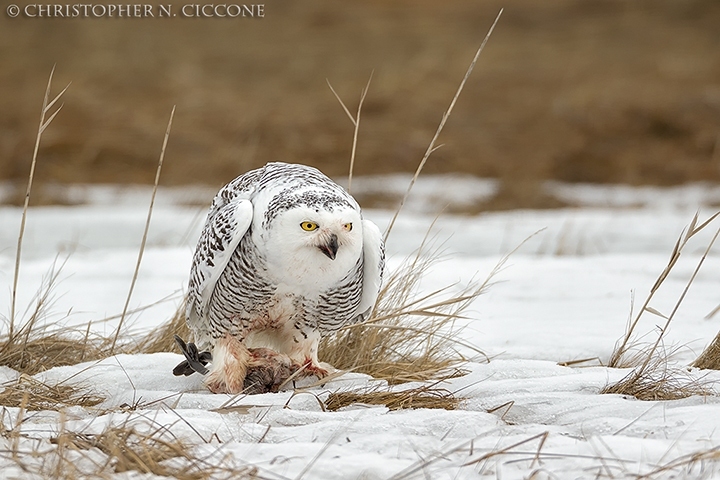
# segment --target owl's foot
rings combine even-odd
[[[329,374],[328,370],[322,367],[311,359],[307,357],[298,376],[303,377],[316,376],[319,380],[328,376]]]
[[[255,348],[249,350],[251,356],[244,382],[244,392],[250,394],[273,392],[277,392],[281,385],[301,367],[298,364],[293,362],[287,355],[278,353],[273,350],[266,348]]]
[[[206,378],[205,383],[208,389],[214,393],[220,393],[237,394],[242,392],[244,388],[244,382],[251,356],[247,348],[237,339],[228,334],[217,342],[212,353],[213,361],[209,372]]]

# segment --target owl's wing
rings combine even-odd
[[[385,251],[381,233],[377,226],[372,222],[368,220],[362,220],[363,230],[363,285],[361,301],[357,311],[361,315],[363,320],[367,319],[377,299],[381,287],[384,267],[385,263]]]
[[[250,226],[253,216],[253,205],[249,199],[235,197],[221,205],[216,205],[209,215],[197,245],[191,269],[186,311],[187,323],[196,335],[196,342],[202,347],[209,339],[207,334],[208,330],[205,318],[208,310],[209,302],[217,282],[227,265],[233,253]]]

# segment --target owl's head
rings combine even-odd
[[[291,266],[292,274],[303,277],[308,275],[329,274],[345,275],[358,262],[362,249],[362,219],[358,210],[341,206],[330,209],[320,209],[302,205],[284,211],[274,219],[268,231],[266,256],[269,263],[275,260],[285,266]]]

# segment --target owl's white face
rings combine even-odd
[[[320,288],[325,284],[332,285],[342,278],[355,266],[362,252],[362,219],[355,209],[338,209],[318,212],[308,207],[300,207],[282,212],[274,221],[265,235],[266,256],[269,272],[299,285],[316,286]]]

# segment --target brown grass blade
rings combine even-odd
[[[605,387],[601,392],[631,395],[640,400],[660,400],[684,398],[693,395],[708,395],[712,393],[706,383],[692,378],[684,371],[668,367],[668,354],[662,346],[666,332],[669,327],[714,244],[720,234],[720,228],[715,232],[669,315],[665,315],[649,306],[650,301],[668,276],[689,240],[708,225],[718,214],[714,215],[697,227],[698,216],[696,213],[689,225],[681,234],[673,249],[670,260],[654,285],[634,321],[630,323],[622,340],[617,343],[608,366],[615,368],[622,366],[623,362],[635,365],[634,369],[619,382]],[[633,333],[641,317],[646,312],[667,319],[660,329],[656,339],[651,345],[638,351],[633,357],[628,358],[628,352],[638,345]]]
[[[539,453],[549,434],[549,432],[544,432],[528,438],[515,443],[501,449],[492,451],[477,458],[467,462],[463,465],[470,465],[477,464],[493,457],[505,454],[520,446],[531,442],[540,439],[539,446],[537,452],[536,458],[539,457]]]
[[[436,149],[436,142],[444,127],[466,83],[474,68],[477,61],[492,33],[503,12],[502,8],[498,14],[481,44],[467,70],[447,110],[443,115],[440,123],[409,185],[407,190],[400,203],[384,235],[384,241],[387,241],[395,222],[408,198],[411,191],[425,164],[430,156]]]
[[[618,382],[607,386],[601,390],[600,394],[617,394],[631,396],[639,400],[651,401],[675,400],[695,396],[709,396],[714,394],[709,381],[698,380],[688,375],[685,370],[668,368],[666,358],[656,356],[651,359],[651,363],[647,364],[643,370],[635,369]]]
[[[370,86],[374,72],[371,72],[370,76],[366,85],[362,91],[356,116],[353,118],[348,109],[328,80],[326,80],[332,92],[350,119],[354,126],[354,130],[352,147],[348,178],[348,186],[347,190],[350,194],[352,185],[352,180],[359,130],[362,107]]]
[[[137,278],[145,247],[149,228],[158,185],[168,141],[176,106],[173,106],[168,123],[159,159],[154,182],[153,190],[147,216],[140,248],[138,254],[138,258],[130,287],[123,310],[123,312],[115,332],[110,349],[110,354],[113,354],[120,332],[124,323],[129,304]]]
[[[19,276],[21,253],[29,203],[35,171],[41,138],[44,131],[56,116],[60,109],[53,113],[49,119],[45,121],[46,114],[55,103],[66,91],[70,85],[69,83],[51,102],[48,102],[55,68],[54,65],[49,76],[40,116],[40,120],[35,142],[24,202],[20,228],[18,236],[13,283],[11,297],[11,303],[9,325],[9,336],[13,337],[15,327],[16,311],[17,287]]]

